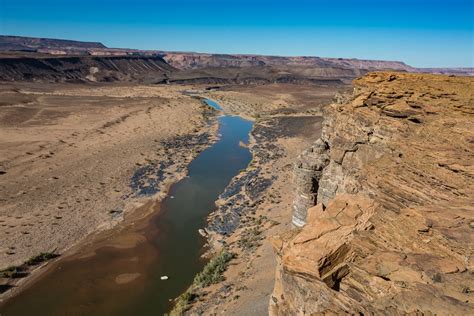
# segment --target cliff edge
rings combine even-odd
[[[296,192],[294,222],[300,227],[274,238],[273,243],[278,259],[275,288],[270,300],[269,315],[286,315],[347,313],[354,314],[468,314],[474,310],[474,180],[474,107],[473,94],[474,78],[436,75],[376,72],[355,80],[354,96],[326,108],[324,125],[321,138],[301,156],[295,167]]]

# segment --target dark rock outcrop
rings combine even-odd
[[[160,57],[156,56],[152,57],[141,56],[135,57],[128,56],[112,57],[104,57],[81,56],[79,57],[58,57],[38,58],[24,57],[12,58],[8,57],[4,58],[0,58],[0,80],[7,81],[28,81],[30,80],[52,82],[73,82],[96,81],[100,82],[121,81],[136,81],[155,82],[163,80],[167,75],[175,70]]]

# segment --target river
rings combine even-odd
[[[203,267],[206,262],[201,257],[205,240],[198,234],[198,229],[205,227],[207,217],[215,208],[215,202],[233,177],[247,167],[252,157],[248,148],[241,146],[239,142],[248,143],[253,123],[236,116],[224,115],[218,116],[220,138],[195,158],[188,167],[188,176],[172,186],[168,194],[146,224],[126,236],[122,236],[124,240],[133,240],[132,245],[115,247],[105,246],[97,249],[93,255],[88,257],[61,260],[37,282],[6,303],[0,314],[4,316],[31,315],[162,315],[172,308],[172,300],[181,294],[192,282],[194,277]],[[217,103],[207,100],[208,104],[218,110],[223,110]],[[168,280],[161,280],[161,276],[167,276]]]

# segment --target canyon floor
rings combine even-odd
[[[254,154],[252,166],[241,174],[258,168],[260,172],[247,175],[266,184],[261,188],[254,188],[258,193],[246,198],[259,207],[246,214],[242,222],[257,220],[262,224],[260,241],[255,240],[242,246],[238,236],[249,234],[247,229],[236,229],[228,241],[239,255],[228,272],[237,271],[248,258],[261,259],[253,265],[252,279],[263,281],[241,287],[263,286],[258,297],[251,298],[259,301],[258,314],[265,309],[272,289],[275,260],[270,247],[264,236],[286,229],[289,224],[289,205],[291,201],[291,186],[286,182],[291,175],[291,163],[301,150],[319,136],[321,105],[330,103],[336,91],[347,91],[348,86],[334,87],[275,84],[255,86],[226,86],[208,90],[205,86],[107,84],[63,84],[7,83],[1,86],[0,125],[1,178],[0,247],[0,271],[13,266],[25,266],[25,262],[42,254],[59,254],[63,257],[73,255],[89,243],[106,234],[148,215],[153,207],[140,207],[151,201],[157,202],[166,195],[167,187],[185,175],[187,164],[203,149],[215,139],[217,125],[210,110],[196,95],[218,101],[227,113],[238,115],[257,121],[250,146]],[[11,278],[3,274],[2,285],[3,299],[16,293],[38,273],[34,265]],[[138,243],[134,235],[118,243]],[[256,274],[256,268],[263,265],[268,267],[263,274]],[[234,284],[241,275],[227,276]],[[212,243],[219,239],[220,234],[214,234],[210,239]],[[154,166],[158,166],[163,170],[157,177]],[[213,309],[209,304],[195,307]],[[218,210],[225,201],[218,201]],[[275,209],[269,216],[267,208]],[[252,268],[246,261],[247,271]]]

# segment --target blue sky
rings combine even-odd
[[[353,0],[305,0],[278,1],[260,0],[223,1],[209,0],[137,0],[133,1],[117,0],[79,0],[0,0],[0,34],[59,38],[94,41],[100,41],[110,47],[118,47],[223,53],[239,53],[279,55],[296,55],[394,60],[400,60],[417,67],[473,67],[474,17],[474,0]]]

